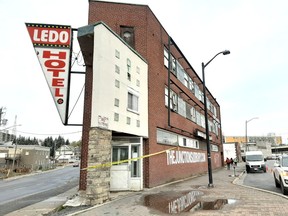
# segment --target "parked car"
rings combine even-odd
[[[275,184],[276,187],[280,187],[282,192],[284,195],[288,195],[288,155],[283,155],[278,158],[274,165],[273,172],[274,176]]]
[[[79,167],[79,162],[74,162],[73,165],[73,167]]]

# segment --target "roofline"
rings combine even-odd
[[[148,8],[158,22],[162,28],[166,33],[168,37],[170,37],[173,43],[177,49],[178,51],[183,57],[189,66],[195,73],[197,77],[202,83],[203,85],[203,80],[201,79],[196,71],[192,66],[185,56],[177,45],[176,43],[170,35],[163,26],[161,22],[159,21],[157,17],[148,5],[140,4],[129,3],[117,2],[104,1],[98,0],[88,0],[88,2],[94,2],[114,4],[128,5],[135,6],[145,7]],[[205,86],[207,91],[208,91],[208,94],[212,97],[214,101],[218,106],[220,109],[220,105],[216,99],[211,93],[207,87],[208,86]],[[108,28],[111,30],[109,27]]]

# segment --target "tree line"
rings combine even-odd
[[[16,141],[14,138],[13,144],[16,144],[17,141],[17,145],[36,145],[48,147],[50,148],[50,157],[54,157],[55,151],[56,150],[62,146],[65,145],[70,145],[74,147],[75,148],[80,148],[81,146],[81,141],[73,141],[71,144],[68,138],[66,140],[61,136],[60,135],[56,138],[51,137],[48,137],[43,140],[38,139],[34,137],[34,138],[27,137],[21,136],[17,137]]]

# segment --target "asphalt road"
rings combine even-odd
[[[75,187],[79,184],[79,167],[66,166],[66,167],[36,174],[21,177],[16,179],[9,180],[4,180],[0,181],[0,215],[4,215],[17,210],[36,203],[57,195],[63,193],[68,190]]]
[[[257,188],[266,190],[282,194],[280,188],[276,188],[275,184],[272,170],[273,168],[274,160],[269,160],[265,163],[268,168],[266,173],[262,172],[251,173],[247,173],[247,174],[243,182],[244,185],[251,186]]]

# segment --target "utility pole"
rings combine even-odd
[[[0,127],[2,123],[2,112],[3,114],[2,110],[3,108],[1,106],[0,111]]]
[[[15,117],[13,132],[14,137],[15,135],[15,142],[14,153],[12,167],[12,171],[13,173],[16,158],[17,148],[17,136],[16,131],[17,123],[16,125],[17,121],[17,114]]]

